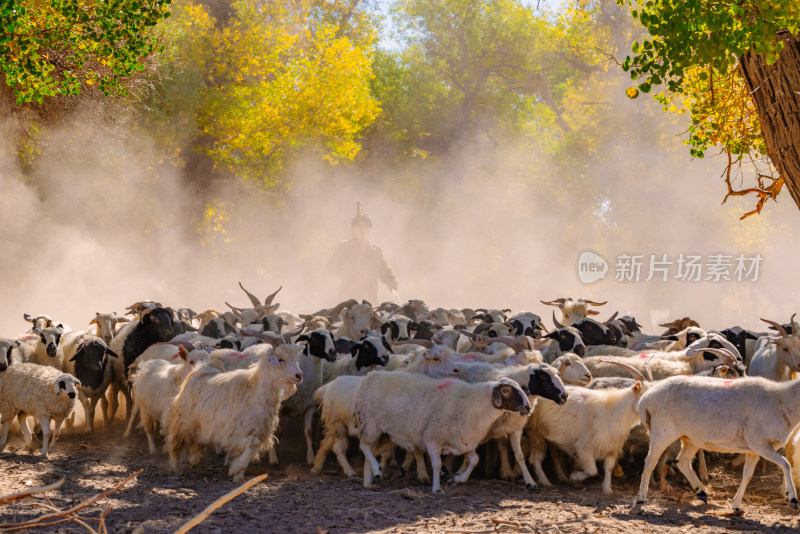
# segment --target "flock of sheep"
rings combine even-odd
[[[510,310],[431,309],[420,300],[377,306],[352,300],[304,316],[278,310],[274,292],[263,301],[242,287],[253,305],[229,311],[174,309],[148,300],[126,308],[132,319],[99,312],[85,331],[73,331],[44,314],[23,317],[33,325],[27,334],[0,341],[0,452],[5,448],[11,424],[16,419],[27,444],[33,441],[29,418],[42,427],[42,456],[52,451],[64,421],[72,426],[78,401],[84,408],[86,433],[92,433],[98,400],[106,430],[114,422],[121,394],[126,401],[127,438],[138,424],[147,437],[151,454],[159,454],[157,440],[162,438],[172,471],[195,466],[209,453],[223,454],[233,480],[242,481],[248,465],[264,451],[275,464],[279,416],[302,418],[309,466],[318,473],[332,450],[345,476],[356,476],[347,456],[349,441],[356,438],[364,457],[364,486],[373,487],[392,466],[406,472],[414,467],[419,481],[432,482],[433,493],[441,492],[441,475],[449,473],[451,483],[466,483],[480,459],[476,451],[483,443],[497,448],[502,479],[521,478],[529,490],[540,484],[551,486],[542,464],[549,457],[559,480],[581,481],[598,474],[597,462],[603,462],[603,493],[612,493],[612,474],[619,474],[619,457],[637,450],[648,450],[635,503],[644,504],[652,475],[663,487],[672,461],[704,502],[708,477],[703,450],[737,454],[744,466],[741,485],[731,504],[737,510],[760,457],[775,463],[783,471],[785,498],[796,509],[798,504],[794,482],[800,473],[800,368],[800,328],[793,318],[786,325],[767,319],[771,332],[754,332],[734,325],[719,331],[705,330],[688,317],[664,325],[668,330],[662,335],[644,335],[634,317],[614,315],[603,323],[591,318],[605,302],[566,298],[542,302],[560,309],[560,321],[553,312],[554,327],[548,330],[538,315],[529,312],[510,315]],[[319,411],[323,438],[315,453],[312,429]]]

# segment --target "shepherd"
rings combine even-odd
[[[327,268],[329,272],[341,278],[340,289],[340,298],[343,300],[352,298],[367,301],[371,304],[377,304],[378,286],[378,280],[384,283],[391,291],[396,292],[398,285],[396,278],[384,257],[381,249],[369,241],[372,225],[371,219],[367,216],[361,214],[360,203],[357,203],[357,215],[351,220],[352,239],[343,241],[338,245],[328,263]]]

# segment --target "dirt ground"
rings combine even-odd
[[[191,532],[201,533],[258,532],[305,533],[394,532],[557,532],[688,532],[693,531],[796,532],[800,524],[800,513],[791,509],[782,497],[782,485],[778,469],[771,465],[756,472],[745,497],[744,516],[729,516],[728,503],[739,483],[740,469],[733,470],[721,460],[712,460],[710,504],[705,505],[695,498],[679,475],[672,475],[673,489],[663,495],[651,490],[651,500],[639,513],[630,514],[630,503],[638,485],[638,465],[624,466],[631,476],[614,482],[615,495],[603,496],[599,479],[587,480],[582,487],[559,486],[526,492],[521,481],[509,482],[481,478],[480,463],[467,485],[444,486],[445,495],[431,495],[429,486],[393,475],[376,490],[364,490],[359,479],[342,477],[332,455],[322,475],[312,475],[302,461],[305,445],[297,440],[283,440],[294,443],[280,449],[282,467],[267,467],[266,459],[249,467],[247,478],[267,471],[269,478],[220,508]],[[114,507],[105,521],[110,532],[141,533],[173,531],[216,499],[236,487],[227,476],[220,458],[210,457],[198,468],[178,477],[168,473],[166,456],[150,457],[143,435],[123,442],[120,429],[116,435],[87,438],[78,434],[62,436],[49,460],[40,458],[37,449],[21,449],[0,454],[0,496],[67,478],[63,487],[48,494],[55,506],[64,509],[112,487],[136,469],[145,471],[121,490],[87,509],[85,516],[96,517],[110,505]],[[45,511],[30,504],[45,502],[39,498],[0,507],[0,523],[15,523],[41,515]],[[45,530],[49,532],[86,532],[74,522]],[[508,521],[512,526],[499,525],[491,520]],[[22,445],[16,438],[11,449]]]

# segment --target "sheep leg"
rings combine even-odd
[[[315,407],[311,407],[304,413],[304,430],[306,441],[307,450],[306,455],[306,461],[308,465],[313,465],[315,457],[313,448],[312,431],[312,426]]]
[[[787,460],[783,456],[773,449],[771,445],[765,441],[760,441],[752,444],[748,439],[748,444],[753,451],[765,459],[777,465],[782,470],[784,475],[785,497],[792,507],[798,509],[798,502],[796,490],[792,477],[791,470],[791,466]]]
[[[552,485],[543,470],[542,463],[545,457],[545,453],[547,446],[545,441],[539,434],[529,434],[529,440],[530,450],[528,459],[533,467],[536,477],[541,485],[545,487],[551,487]]]
[[[413,458],[414,458],[416,465],[417,474],[417,478],[419,482],[428,483],[430,482],[430,478],[427,472],[423,451],[415,449]],[[407,461],[411,462],[411,455],[407,453]]]
[[[570,480],[579,482],[596,475],[598,472],[595,460],[592,455],[582,451],[582,452],[577,455],[576,460],[577,465],[580,469],[571,473]]]
[[[50,420],[47,416],[38,417],[38,421],[40,425],[42,430],[43,442],[43,446],[41,452],[42,456],[48,457],[48,447],[51,434],[50,424]]]
[[[140,417],[145,434],[147,438],[149,451],[151,455],[157,455],[157,450],[153,433],[154,422],[152,420],[144,411],[140,411]],[[128,426],[129,431],[135,418],[136,417],[132,417],[129,421]],[[136,404],[134,409],[138,410],[138,406]]]
[[[120,388],[115,384],[111,384],[108,389],[108,407],[109,417],[108,415],[109,423],[109,428],[113,427],[114,422],[119,405],[119,394]]]
[[[32,434],[28,422],[28,418],[27,414],[22,413],[17,416],[18,424],[19,424],[22,432],[24,441],[28,446],[32,441]]]
[[[464,461],[467,465],[466,469],[461,473],[454,475],[451,480],[451,483],[462,483],[467,481],[478,462],[479,458],[478,454],[473,450],[465,454],[465,459]]]
[[[548,444],[548,447],[555,471],[558,479],[563,482],[570,480],[570,477],[567,476],[562,464],[561,459],[561,451],[557,447],[552,444]],[[596,475],[596,468],[595,473]]]
[[[368,444],[361,442],[360,448],[365,457],[364,482],[364,488],[370,488],[374,485],[380,483],[381,472],[379,463],[374,454],[372,444]],[[367,461],[371,469],[368,477]]]
[[[96,395],[89,400],[89,409],[86,415],[85,427],[87,433],[94,433],[94,422],[96,410],[96,405],[100,399]]]
[[[707,485],[709,480],[708,472],[705,457],[704,451],[702,449],[697,452],[698,464],[698,474],[703,484]]]
[[[417,453],[415,449],[413,456],[410,451],[407,451],[402,465],[400,469],[402,476],[405,476],[410,470],[412,465],[415,461]],[[419,469],[419,466],[416,467]]]
[[[760,457],[755,454],[748,454],[746,457],[743,469],[742,480],[737,492],[731,502],[732,508],[735,510],[741,510],[743,496],[747,486],[753,475],[759,459]]]
[[[609,495],[613,494],[612,483],[612,473],[617,465],[617,459],[616,454],[608,455],[604,460],[604,479],[603,483],[602,488],[603,493]]]
[[[527,490],[533,490],[537,487],[526,465],[524,456],[522,452],[521,443],[521,439],[523,430],[520,429],[513,432],[509,437],[510,444],[517,464],[520,468]],[[501,458],[505,458],[507,455],[507,450],[504,446],[501,452]]]
[[[661,433],[653,431],[652,429],[657,428],[655,422],[651,422],[650,429],[651,427],[651,438],[649,450],[644,465],[641,477],[640,488],[633,505],[644,504],[646,497],[651,476],[659,460],[664,452],[674,441],[674,437]]]
[[[700,481],[691,465],[691,461],[699,449],[699,447],[686,438],[681,438],[682,446],[677,458],[677,467],[684,475],[692,487],[698,498],[706,504],[708,501],[707,492],[704,484]]]
[[[443,493],[440,484],[441,466],[442,462],[441,457],[441,453],[442,447],[434,443],[426,444],[427,451],[431,461],[433,476],[432,493]],[[474,451],[472,451],[473,455]]]
[[[57,439],[60,435],[61,427],[62,429],[63,419],[54,419],[54,427],[51,436],[50,444],[48,446],[48,453],[53,451]]]
[[[252,458],[258,449],[260,444],[258,440],[252,436],[246,439],[246,444],[237,457],[231,463],[229,470],[229,475],[233,477],[233,483],[240,483],[244,481],[244,475],[246,470],[249,465]],[[199,445],[193,444],[192,449],[196,448],[200,449]]]
[[[140,411],[139,403],[134,401],[133,404],[132,413],[127,425],[126,430],[122,438],[127,438],[129,437],[135,422],[136,417]],[[147,434],[146,424],[145,423],[144,414],[141,414],[142,426]]]
[[[202,447],[197,442],[191,442],[189,445],[189,451],[188,462],[190,467],[197,467],[203,459],[204,456]],[[242,470],[242,477],[239,481],[243,480],[243,473],[249,463],[250,459],[255,453],[256,448],[249,456],[247,463]],[[236,472],[233,468],[233,461],[231,464],[229,471],[229,476]],[[250,445],[249,444],[245,446],[245,451],[249,450]]]
[[[504,437],[496,440],[500,462],[500,477],[505,480],[512,480],[515,478],[513,470],[511,468],[508,456],[508,448],[507,439]]]
[[[107,397],[104,392],[100,398],[101,404],[101,409],[103,417],[103,431],[107,432],[109,428],[109,402]]]
[[[273,442],[270,446],[269,451],[268,449],[269,463],[271,465],[278,465],[279,463],[277,455],[275,442],[273,440]]]
[[[0,432],[1,432],[0,437],[0,452],[3,451],[7,442],[8,432],[12,421],[11,418],[3,417],[2,424]]]

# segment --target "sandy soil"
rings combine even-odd
[[[324,474],[314,476],[298,460],[274,469],[265,462],[250,465],[248,477],[267,471],[269,478],[215,512],[192,532],[222,533],[235,532],[337,533],[354,532],[596,532],[693,532],[697,531],[796,532],[800,524],[800,512],[793,511],[782,498],[781,480],[776,466],[758,469],[745,497],[745,515],[730,517],[728,503],[738,484],[740,475],[721,460],[712,460],[710,504],[704,505],[691,494],[680,475],[672,475],[673,489],[663,495],[653,491],[651,500],[638,514],[630,514],[630,503],[638,484],[638,466],[626,464],[627,478],[615,480],[613,497],[600,493],[600,479],[589,480],[581,487],[559,486],[527,492],[521,483],[482,479],[480,465],[473,480],[463,486],[445,486],[445,495],[433,496],[428,486],[393,475],[376,490],[364,490],[359,479],[341,477],[331,454]],[[95,517],[110,504],[114,507],[106,521],[110,532],[167,532],[176,529],[218,497],[236,487],[226,475],[220,458],[210,457],[198,468],[179,477],[168,473],[166,456],[150,457],[143,435],[124,442],[119,435],[89,439],[79,435],[62,436],[49,460],[40,458],[36,449],[21,449],[0,454],[0,496],[67,478],[64,487],[49,494],[54,505],[64,509],[113,486],[134,470],[145,469],[141,475],[120,491],[87,510],[86,516]],[[42,499],[30,499],[25,502],[0,507],[0,522],[15,523],[44,513],[30,504]],[[304,455],[304,443],[290,449],[287,444],[280,452],[282,461]],[[51,532],[86,532],[73,523],[47,529]],[[518,526],[498,525],[491,520],[512,522]]]

